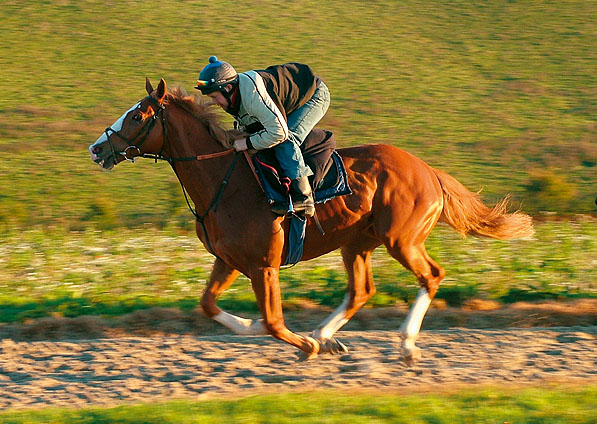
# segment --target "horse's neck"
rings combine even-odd
[[[177,174],[186,190],[198,209],[199,214],[205,211],[217,193],[232,159],[232,155],[200,160],[176,161],[173,164]],[[164,149],[164,155],[173,158],[189,158],[223,151],[224,147],[210,135],[208,128],[186,112],[177,108],[177,115],[167,118],[167,144]]]
[[[223,146],[211,136],[207,127],[185,111],[177,107],[176,115],[172,114],[166,119],[167,123],[167,140],[165,148],[165,153],[170,155],[170,157],[190,157],[203,155],[225,150]]]

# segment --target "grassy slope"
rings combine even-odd
[[[472,189],[484,188],[484,196],[490,203],[510,191],[530,211],[544,209],[565,212],[592,212],[597,172],[595,54],[597,47],[591,15],[595,1],[487,2],[446,1],[432,6],[423,1],[305,1],[280,4],[276,1],[211,3],[163,1],[157,9],[148,3],[97,1],[5,1],[0,9],[2,23],[0,42],[0,86],[6,100],[0,104],[0,225],[53,224],[81,228],[92,222],[104,226],[139,225],[144,222],[163,224],[167,217],[184,216],[184,205],[169,167],[145,162],[133,166],[123,165],[111,174],[100,173],[90,162],[85,147],[144,93],[144,76],[191,88],[197,73],[209,55],[216,54],[243,70],[291,60],[310,63],[331,87],[334,102],[323,124],[337,132],[340,146],[377,142],[402,146],[434,165],[454,174]]]

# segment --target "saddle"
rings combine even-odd
[[[341,156],[335,151],[336,143],[332,132],[320,129],[314,129],[309,134],[301,147],[305,163],[310,167],[314,174],[309,179],[314,195],[314,203],[323,203],[338,196],[351,194],[353,190],[349,187],[345,168]],[[289,210],[293,208],[290,198],[290,179],[279,172],[280,167],[274,153],[271,149],[265,149],[252,156],[251,160],[257,177],[269,203]],[[302,257],[307,218],[292,213],[290,220],[287,239],[285,243],[285,259],[282,266],[292,266],[300,261]]]
[[[335,150],[336,145],[335,138],[332,132],[321,129],[314,129],[308,135],[301,147],[305,163],[314,173],[309,179],[314,195],[315,203],[323,203],[335,197],[352,193],[347,181],[345,168],[341,157]],[[290,207],[289,195],[290,187],[290,179],[281,174],[279,165],[274,153],[271,149],[264,149],[251,156],[253,165],[262,188],[270,204],[283,204]]]

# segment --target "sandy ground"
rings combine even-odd
[[[91,318],[41,320],[24,325],[0,327],[0,409],[57,406],[79,407],[177,399],[228,398],[256,394],[331,388],[343,391],[381,390],[388,392],[408,393],[414,390],[445,390],[451,387],[491,384],[504,385],[597,384],[597,302],[580,301],[569,304],[519,304],[508,308],[436,309],[429,312],[417,345],[423,350],[423,359],[413,367],[404,366],[399,353],[400,338],[396,330],[406,311],[401,309],[363,311],[337,337],[350,348],[350,353],[340,356],[323,355],[312,361],[297,362],[296,349],[269,337],[243,337],[229,334],[197,313],[183,314],[169,309],[140,312],[111,322]],[[326,310],[301,310],[288,313],[288,326],[299,331],[308,331],[325,316]]]

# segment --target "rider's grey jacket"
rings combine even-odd
[[[287,120],[287,116],[307,102],[313,95],[321,80],[315,75],[309,66],[295,63],[273,66],[261,71],[250,71],[239,74],[238,85],[240,103],[238,112],[234,115],[240,129],[245,129],[252,124],[259,123],[264,127],[251,134],[249,140],[253,148],[259,150],[274,146],[286,140],[289,135]]]

